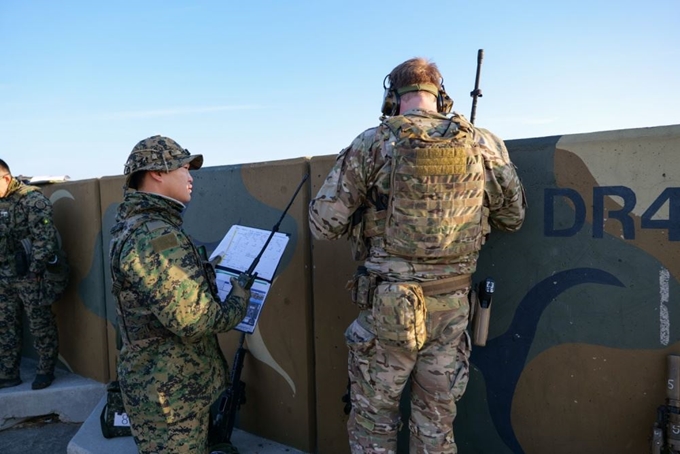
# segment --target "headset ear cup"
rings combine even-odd
[[[453,105],[453,101],[448,95],[445,91],[443,85],[438,93],[437,100],[437,109],[439,113],[447,114],[451,112]]]
[[[381,111],[383,115],[388,116],[393,116],[398,112],[399,108],[399,97],[396,91],[390,88],[386,88],[385,92]]]

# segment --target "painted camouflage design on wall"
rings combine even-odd
[[[508,148],[526,187],[529,204],[526,223],[520,232],[508,236],[495,231],[481,255],[476,281],[492,275],[497,283],[488,346],[473,350],[470,386],[460,405],[455,431],[460,453],[564,453],[610,451],[633,453],[647,452],[655,411],[665,398],[666,354],[680,354],[680,286],[680,168],[676,158],[680,149],[680,126],[663,127],[507,141]],[[244,369],[248,402],[242,409],[239,425],[247,430],[308,452],[349,453],[341,398],[347,385],[346,356],[343,333],[356,314],[344,286],[356,267],[347,241],[326,242],[312,241],[307,228],[307,204],[334,162],[334,155],[266,163],[204,168],[195,172],[193,200],[184,214],[186,231],[211,252],[233,223],[270,230],[308,169],[311,177],[279,228],[292,236],[255,334],[247,337],[249,352]],[[116,205],[122,200],[123,176],[44,186],[43,191],[54,203],[54,216],[72,265],[72,281],[65,295],[55,308],[59,322],[62,366],[105,383],[115,374],[115,336],[106,253]],[[237,332],[219,338],[230,363],[237,343]]]
[[[461,452],[528,453],[564,453],[609,451],[635,453],[646,452],[657,407],[665,398],[666,354],[680,352],[680,315],[678,293],[680,238],[680,168],[676,163],[680,144],[680,127],[673,126],[508,142],[508,147],[525,183],[529,205],[528,217],[521,234],[510,237],[497,234],[481,258],[478,276],[493,275],[497,280],[497,293],[489,344],[472,352],[473,379],[460,414]],[[495,431],[482,430],[491,426]]]

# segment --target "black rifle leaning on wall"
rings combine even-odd
[[[653,429],[652,444],[652,454],[676,454],[680,453],[680,355],[667,355],[668,376],[667,381],[667,393],[666,404],[658,407],[657,412],[657,420],[654,425]]]
[[[234,427],[237,413],[241,405],[245,403],[245,384],[241,379],[241,374],[243,367],[245,355],[247,351],[243,346],[247,334],[243,331],[240,336],[239,343],[234,359],[230,376],[230,385],[220,397],[215,415],[212,421],[212,425],[208,441],[211,446],[230,443],[231,437]],[[278,232],[280,225],[304,183],[308,178],[310,174],[305,174],[279,219],[272,229],[264,245],[247,270],[238,276],[239,285],[246,289],[250,289],[257,275],[254,271],[274,235]]]

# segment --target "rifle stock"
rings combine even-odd
[[[215,429],[211,444],[230,443],[232,433],[235,425],[236,417],[241,405],[246,403],[245,390],[245,383],[241,380],[241,376],[246,350],[243,346],[245,339],[245,333],[241,333],[238,347],[234,359],[230,376],[230,385],[220,397],[216,415],[213,422],[213,426]]]

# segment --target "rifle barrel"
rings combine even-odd
[[[474,90],[470,94],[473,99],[470,120],[471,123],[474,124],[476,113],[477,99],[483,95],[479,87],[480,84],[481,68],[484,53],[483,49],[479,49],[477,57],[477,64]]]
[[[298,193],[309,176],[308,172],[300,182],[288,204],[282,213],[278,221],[274,226],[271,231],[264,245],[258,254],[255,258],[246,272],[246,274],[251,275],[257,266],[268,245],[276,232],[278,232],[280,225],[289,209],[294,201]]]

